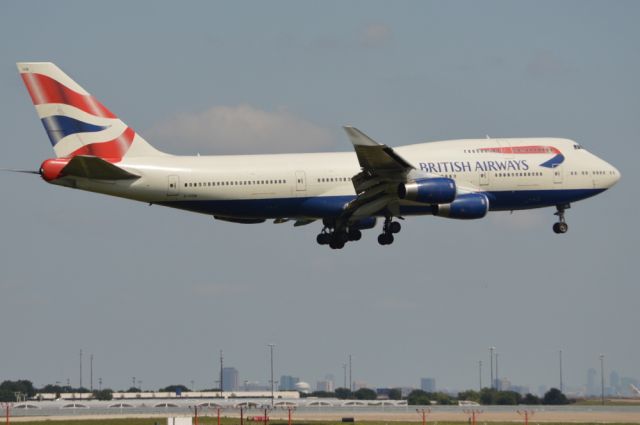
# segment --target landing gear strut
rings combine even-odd
[[[553,231],[557,234],[565,234],[568,230],[568,225],[565,220],[565,210],[571,207],[569,204],[561,204],[556,206],[557,212],[553,214],[557,216],[559,221],[553,225]]]
[[[393,234],[399,233],[401,229],[401,224],[398,222],[393,222],[391,217],[387,216],[384,223],[383,228],[383,232],[378,237],[378,243],[381,245],[389,245],[393,243],[394,239]]]

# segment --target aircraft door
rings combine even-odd
[[[489,173],[486,171],[481,171],[479,175],[479,185],[482,186],[487,186],[489,183]]]
[[[180,191],[179,186],[179,176],[175,175],[168,176],[167,196],[175,196],[179,195]]]
[[[553,180],[554,184],[562,184],[563,182],[563,168],[562,166],[558,166],[553,169]]]
[[[296,191],[299,192],[306,191],[306,173],[303,171],[296,171],[295,173],[296,185]]]

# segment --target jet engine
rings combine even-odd
[[[483,218],[487,213],[489,209],[489,200],[485,194],[479,193],[459,194],[454,201],[450,203],[434,206],[434,215],[456,219],[476,219]]]
[[[402,199],[429,204],[449,204],[455,200],[457,192],[455,181],[449,178],[437,177],[432,178],[426,178],[400,184],[398,188],[398,196]]]

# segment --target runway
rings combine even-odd
[[[480,406],[473,409],[479,412],[477,418],[478,423],[491,422],[523,422],[523,418],[517,411],[529,410],[530,414],[529,422],[536,423],[640,423],[640,406],[505,406]],[[415,410],[425,408],[420,406],[388,407],[362,407],[340,408],[320,406],[322,407],[302,407],[295,409],[292,414],[294,420],[312,420],[339,421],[345,417],[354,417],[356,422],[367,421],[404,421],[421,422],[421,415]],[[193,414],[188,406],[162,411],[135,411],[124,409],[108,412],[97,409],[93,411],[85,410],[72,412],[60,409],[36,410],[17,412],[11,417],[13,422],[34,421],[141,418],[162,418],[170,416],[189,416]],[[469,410],[458,406],[431,406],[427,418],[427,423],[442,422],[467,422],[469,418]],[[287,420],[288,410],[281,408],[277,408],[269,412],[269,418]],[[240,417],[239,409],[221,409],[221,417]],[[264,409],[253,409],[243,410],[244,417],[264,415]],[[200,416],[216,416],[216,409],[200,409]]]

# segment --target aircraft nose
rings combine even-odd
[[[614,184],[618,182],[621,178],[621,174],[617,168],[613,167],[612,167],[615,177]]]
[[[609,187],[611,187],[615,185],[620,179],[621,178],[621,174],[619,170],[615,167],[609,164],[607,164],[609,168],[610,177],[609,180],[610,182]]]

